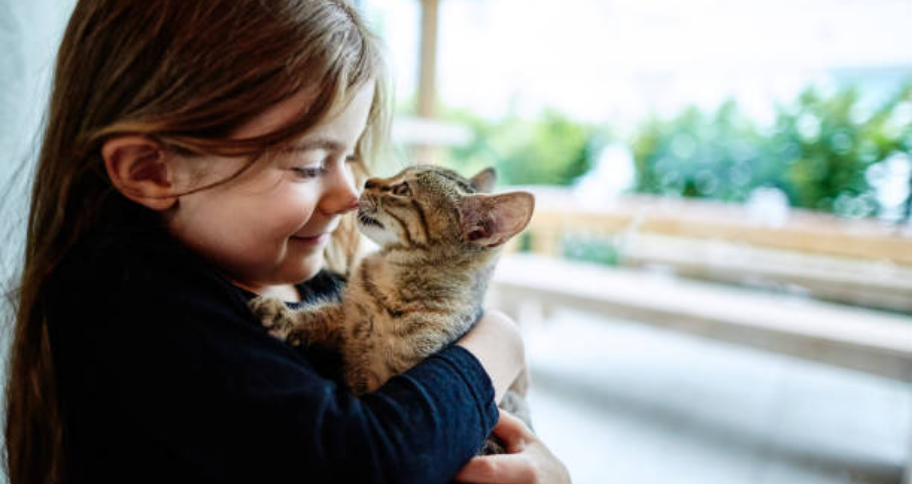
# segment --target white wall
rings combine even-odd
[[[22,253],[30,175],[39,142],[41,121],[45,110],[49,84],[53,69],[55,51],[75,0],[0,0],[0,292],[4,293],[9,289]],[[9,310],[7,300],[4,296],[0,301],[0,320],[2,327],[0,334],[0,367],[4,376],[9,342],[8,332]],[[1,472],[0,481],[7,481]]]
[[[0,0],[0,94],[0,201],[0,233],[4,238],[0,240],[0,274],[6,282],[20,253],[22,229],[21,221],[25,213],[28,176],[21,171],[30,169],[32,158],[37,150],[39,127],[45,107],[49,82],[53,70],[54,54],[72,5],[72,0]]]

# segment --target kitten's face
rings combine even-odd
[[[534,200],[529,193],[519,192],[496,195],[483,195],[493,188],[495,176],[493,170],[484,170],[471,179],[467,179],[449,170],[432,166],[409,167],[393,177],[385,179],[375,178],[368,180],[361,196],[358,217],[359,227],[364,234],[382,247],[397,245],[406,247],[427,248],[435,246],[469,244],[482,247],[492,247],[500,245],[524,228],[532,214]]]

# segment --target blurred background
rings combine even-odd
[[[906,0],[691,0],[361,0],[360,4],[387,46],[396,82],[397,116],[392,133],[398,161],[442,164],[469,176],[487,165],[497,167],[502,190],[521,188],[537,195],[536,216],[500,263],[488,304],[511,312],[524,328],[533,375],[531,402],[536,430],[569,467],[576,483],[908,483],[912,449],[912,157],[912,2]]]
[[[403,163],[437,163],[469,175],[486,166],[497,167],[502,191],[520,187],[537,195],[536,214],[527,230],[512,242],[498,268],[488,304],[512,313],[525,332],[534,385],[529,397],[538,434],[568,466],[575,483],[912,483],[912,178],[912,0],[357,0],[387,47],[396,89],[395,160],[382,169],[393,172]],[[0,149],[9,160],[27,160],[34,150],[56,46],[73,0],[0,0]],[[3,238],[0,277],[8,282],[20,251],[27,176],[0,162],[0,187],[12,202],[0,206]]]

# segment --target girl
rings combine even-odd
[[[358,240],[342,215],[356,206],[357,190],[383,134],[386,116],[383,69],[375,40],[343,0],[158,0],[154,1],[84,0],[76,5],[59,52],[46,129],[33,187],[21,288],[16,295],[16,322],[7,389],[6,427],[7,469],[11,484],[74,482],[445,482],[452,477],[477,482],[570,482],[562,465],[520,422],[498,413],[494,403],[520,371],[524,353],[515,325],[501,314],[487,314],[462,340],[368,395],[357,399],[333,381],[338,361],[316,348],[297,350],[270,337],[245,306],[255,295],[278,295],[292,304],[335,292]],[[469,460],[498,421],[496,430],[513,454]]]

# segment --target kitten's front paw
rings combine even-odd
[[[288,337],[294,328],[293,319],[293,313],[284,302],[279,299],[261,296],[253,299],[249,304],[250,309],[260,320],[262,325],[269,330],[269,334],[278,339],[284,341],[288,340]],[[288,342],[296,345],[300,343],[300,340],[296,339]]]

